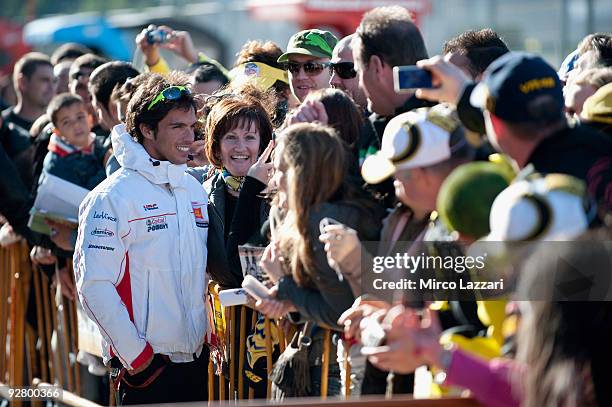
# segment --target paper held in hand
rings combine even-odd
[[[78,224],[78,212],[80,204],[89,192],[88,190],[79,186],[47,173],[38,188],[37,196],[33,207],[30,212],[30,218],[28,224],[31,230],[39,233],[50,234],[50,229],[44,221],[45,219],[49,219],[75,226]]]

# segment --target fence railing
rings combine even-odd
[[[54,385],[62,387],[62,402],[73,407],[96,407],[95,403],[83,397],[78,364],[76,358],[79,349],[77,307],[76,300],[70,300],[61,294],[61,280],[56,277],[56,285],[52,286],[50,277],[38,267],[32,265],[29,259],[29,249],[26,243],[19,242],[7,248],[0,248],[0,397],[10,398],[5,389],[28,386],[37,387]],[[226,361],[229,375],[217,375],[211,358],[208,369],[209,404],[214,405],[219,401],[230,401],[238,405],[249,402],[249,406],[265,405],[265,400],[254,400],[255,393],[253,388],[245,385],[246,347],[247,333],[252,331],[256,323],[256,312],[245,306],[220,307],[220,304],[212,304],[222,311],[224,317]],[[365,405],[374,404],[378,407],[388,407],[403,406],[474,407],[478,405],[474,400],[463,398],[420,400],[403,397],[388,399],[368,397],[348,400],[350,393],[350,367],[347,348],[344,355],[345,383],[345,403],[338,398],[327,398],[330,361],[336,356],[332,352],[332,332],[327,328],[324,333],[321,379],[321,396],[315,399],[285,399],[282,405],[301,406]],[[272,320],[264,318],[264,329],[267,373],[272,372],[273,362]],[[293,335],[286,335],[277,323],[279,352],[283,351]],[[266,376],[266,398],[271,396],[271,381]],[[112,386],[109,387],[109,400],[112,405],[115,399]],[[11,405],[20,407],[23,402],[14,398]],[[43,405],[40,401],[31,401],[35,407]],[[55,265],[55,275],[60,272]]]

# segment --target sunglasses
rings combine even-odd
[[[151,110],[155,105],[163,101],[168,100],[176,100],[180,99],[184,95],[191,95],[190,90],[185,86],[172,86],[163,90],[152,100],[147,109],[147,110]]]
[[[284,65],[284,69],[294,74],[298,74],[302,68],[303,68],[306,75],[311,76],[316,76],[320,74],[325,68],[330,67],[331,63],[329,62],[320,63],[314,62],[299,63],[297,62],[288,62]]]
[[[354,62],[339,62],[337,63],[331,63],[330,68],[330,74],[336,73],[340,78],[345,79],[352,79],[356,77],[357,73],[354,67]]]

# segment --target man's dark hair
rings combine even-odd
[[[468,68],[474,78],[482,74],[491,63],[500,56],[510,51],[504,41],[500,38],[496,32],[489,28],[479,30],[469,30],[451,39],[444,44],[443,49],[443,54],[454,53],[464,55],[469,60],[469,64]]]
[[[93,52],[89,48],[81,44],[70,42],[61,45],[55,49],[51,56],[51,64],[56,65],[65,60],[73,60],[85,54]]]
[[[606,67],[612,66],[612,34],[606,33],[596,33],[587,35],[580,43],[578,47],[579,56],[589,51],[593,51],[594,57],[589,68]]]
[[[111,94],[116,85],[122,85],[129,78],[134,78],[140,74],[130,63],[119,61],[110,61],[98,67],[91,73],[89,81],[89,92],[96,98],[97,102],[109,110],[109,105]]]
[[[189,78],[186,74],[177,71],[173,71],[163,76],[158,74],[151,74],[146,81],[136,91],[131,98],[127,108],[126,119],[126,129],[138,142],[142,144],[144,137],[140,129],[140,125],[142,124],[156,131],[158,124],[172,109],[181,109],[185,110],[192,109],[197,112],[197,104],[192,94],[182,93],[180,98],[175,100],[165,100],[158,103],[149,110],[150,103],[165,89],[174,86],[189,86]]]
[[[81,97],[72,93],[66,92],[67,93],[62,93],[55,96],[53,98],[50,102],[47,108],[47,115],[50,119],[51,123],[55,126],[57,126],[57,116],[60,110],[78,103],[84,103]]]
[[[48,56],[42,53],[38,52],[30,52],[21,57],[15,64],[13,71],[13,82],[15,90],[18,91],[17,80],[21,74],[29,80],[35,72],[39,66],[48,66],[54,68]]]
[[[204,83],[212,81],[216,81],[220,82],[222,86],[226,85],[229,81],[228,77],[216,66],[210,63],[203,63],[192,73],[193,83]]]
[[[70,69],[69,74],[70,79],[72,80],[73,76],[79,72],[83,68],[88,68],[93,70],[107,62],[107,60],[95,54],[89,53],[81,56],[76,59],[73,63]]]
[[[360,58],[365,65],[369,64],[370,58],[374,55],[378,56],[383,62],[391,66],[406,65],[414,65],[419,60],[429,58],[423,39],[419,30],[413,22],[409,13],[404,7],[396,6],[375,8],[365,14],[356,32],[361,41]]]

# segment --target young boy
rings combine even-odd
[[[104,167],[107,151],[91,131],[91,125],[88,118],[87,107],[80,96],[68,93],[63,93],[54,97],[48,106],[47,113],[54,127],[53,134],[50,139],[47,154],[44,160],[42,178],[46,173],[57,176],[65,180],[90,190],[106,178]]]

